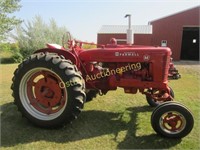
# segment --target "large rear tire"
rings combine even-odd
[[[11,88],[13,91],[14,102],[17,106],[22,115],[35,125],[42,127],[47,127],[51,128],[63,126],[65,123],[70,122],[78,116],[83,108],[86,97],[85,94],[85,84],[83,79],[80,74],[76,68],[76,66],[72,64],[70,60],[67,60],[63,57],[56,54],[48,53],[38,53],[32,55],[20,64],[14,73],[13,82]]]

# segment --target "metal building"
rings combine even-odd
[[[152,45],[156,45],[167,46],[171,48],[172,50],[172,57],[176,60],[181,60],[179,59],[186,60],[199,60],[199,26],[200,28],[199,21],[199,14],[200,8],[199,6],[194,8],[177,13],[160,19],[154,20],[149,22],[149,24],[153,26],[153,32],[151,40]]]
[[[97,37],[97,43],[100,44],[105,44],[109,43],[111,38],[116,38],[119,45],[120,44],[126,44],[126,37],[128,26],[124,25],[103,25],[99,31]],[[134,44],[141,45],[150,45],[151,43],[152,26],[150,25],[133,25],[130,27],[132,27],[134,38],[133,37],[134,43]]]
[[[134,44],[139,45],[165,46],[172,48],[172,57],[176,60],[199,60],[199,29],[200,27],[199,22],[200,22],[199,18],[200,6],[193,8],[180,12],[155,20],[149,22],[149,25],[139,26],[132,26],[133,34],[134,38]],[[102,26],[98,33],[97,38],[97,44],[108,44],[111,38],[116,38],[119,44],[126,44],[126,31],[129,26]]]

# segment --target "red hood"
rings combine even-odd
[[[171,51],[170,48],[164,47],[159,47],[141,46],[133,46],[129,47],[125,46],[127,47],[109,48],[103,48],[95,49],[80,51],[79,56],[79,58],[83,61],[89,62],[93,61],[102,62],[140,62],[147,60],[147,57],[149,57],[149,61],[153,60],[157,57],[163,57],[164,55],[169,56],[171,55]]]

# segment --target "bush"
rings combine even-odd
[[[4,50],[0,51],[0,63],[3,64],[14,63],[14,61],[12,57],[13,54],[9,51],[2,51]]]
[[[10,51],[10,43],[0,43],[0,52]]]
[[[8,63],[19,63],[23,60],[23,56],[21,55],[19,50],[18,43],[12,43],[6,42],[8,43],[0,43],[0,51],[1,63],[5,64]]]
[[[16,52],[12,57],[12,58],[15,63],[19,63],[22,62],[23,58],[22,54],[18,52]]]
[[[21,25],[17,27],[15,31],[15,35],[13,35],[13,38],[18,42],[21,55],[25,58],[32,54],[35,50],[45,47],[46,43],[51,43],[62,44],[62,38],[63,34],[67,32],[67,29],[64,27],[58,27],[54,19],[51,19],[49,23],[50,24],[46,24],[40,16],[35,16],[35,17],[32,21],[28,21],[24,26]]]

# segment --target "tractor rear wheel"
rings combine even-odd
[[[67,122],[70,122],[78,116],[82,109],[86,98],[85,93],[85,84],[80,74],[76,68],[71,62],[56,54],[48,53],[38,53],[32,55],[27,59],[20,64],[14,73],[13,82],[11,87],[13,91],[14,102],[17,106],[22,115],[34,124],[41,127],[47,127],[51,128],[55,127],[59,127],[63,125]]]

